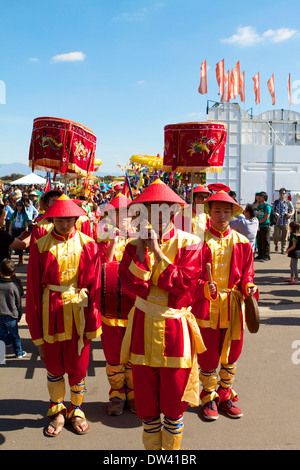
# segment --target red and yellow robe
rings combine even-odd
[[[248,239],[244,236],[230,228],[223,232],[219,232],[213,228],[205,232],[205,241],[203,249],[203,257],[204,263],[210,263],[212,267],[212,276],[217,285],[217,293],[213,299],[207,300],[203,294],[203,280],[199,279],[197,283],[195,302],[192,309],[205,342],[206,351],[198,356],[201,372],[200,376],[204,390],[201,394],[202,404],[216,398],[220,395],[221,401],[230,398],[237,399],[236,394],[232,388],[236,366],[236,362],[242,350],[243,332],[245,325],[244,299],[248,296],[248,287],[254,286],[253,252]],[[220,376],[221,380],[219,394],[215,390],[217,383],[217,377],[215,372],[220,362],[222,366]],[[226,371],[229,363],[231,367],[230,375]],[[204,275],[204,280],[208,279],[207,271]]]
[[[138,296],[129,315],[127,328],[121,351],[121,361],[125,362],[129,359],[132,364],[161,368],[193,368],[193,375],[195,363],[194,359],[195,347],[199,353],[205,350],[199,330],[194,318],[190,311],[190,307],[193,302],[193,287],[201,273],[201,241],[196,235],[181,231],[173,227],[170,232],[166,233],[159,244],[165,257],[158,263],[150,250],[145,251],[146,260],[142,263],[136,253],[137,247],[137,240],[131,240],[127,245],[119,269],[119,274],[123,286]],[[194,388],[191,393],[183,399],[189,402],[197,404],[199,399]]]
[[[101,317],[100,313],[101,291],[100,262],[96,244],[93,239],[75,229],[67,240],[55,232],[54,227],[43,237],[38,239],[31,247],[27,275],[26,318],[34,344],[53,343],[71,339],[75,331],[78,336],[78,352],[82,348],[83,338],[92,339],[101,335]]]
[[[109,393],[109,398],[111,399],[116,397],[122,400],[130,400],[134,397],[131,366],[128,361],[125,365],[120,363],[120,353],[122,343],[128,322],[128,314],[134,303],[136,296],[129,292],[121,285],[119,275],[119,264],[122,258],[127,243],[128,243],[131,230],[128,233],[128,238],[119,238],[114,247],[114,254],[111,262],[107,262],[106,252],[109,247],[109,240],[97,240],[97,242],[101,263],[101,308],[102,326],[103,330],[101,340],[104,354],[107,362],[106,367],[107,376],[111,387]]]

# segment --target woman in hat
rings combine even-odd
[[[122,342],[128,321],[128,314],[135,301],[135,296],[121,286],[119,279],[119,264],[121,260],[126,246],[134,232],[130,224],[132,218],[128,216],[128,206],[132,201],[119,192],[103,209],[105,215],[110,221],[110,230],[99,234],[101,237],[97,239],[102,272],[102,303],[101,307],[102,323],[102,334],[101,339],[103,350],[106,360],[106,373],[110,385],[108,414],[114,416],[122,415],[126,401],[131,412],[136,412],[131,367],[130,361],[125,364],[120,364],[120,354]]]
[[[75,228],[76,219],[85,213],[82,209],[64,194],[45,212],[44,217],[53,223],[52,229],[43,237],[38,239],[31,247],[27,275],[26,319],[34,345],[41,347],[47,373],[47,383],[50,396],[50,404],[47,415],[51,418],[51,423],[44,429],[47,436],[55,437],[61,432],[66,419],[70,420],[77,434],[84,434],[90,429],[81,406],[85,390],[85,378],[89,362],[90,348],[90,340],[101,335],[100,294],[100,272],[98,252],[96,242]],[[65,390],[64,374],[67,374],[71,392],[71,406],[67,409],[64,400]]]
[[[121,362],[131,361],[137,414],[142,419],[143,429],[143,442],[145,449],[180,449],[183,430],[183,415],[189,403],[197,406],[199,402],[199,383],[196,350],[200,353],[205,350],[198,327],[189,307],[192,303],[193,287],[201,273],[201,242],[197,236],[177,229],[173,224],[174,213],[185,203],[174,191],[161,181],[157,179],[132,201],[130,208],[133,212],[140,210],[139,221],[142,228],[138,233],[139,238],[130,241],[126,246],[119,270],[122,286],[136,294],[136,302],[129,315],[127,327],[121,350]],[[159,416],[164,414],[163,423]]]
[[[198,297],[193,307],[193,312],[197,320],[207,351],[197,356],[200,368],[200,378],[203,389],[200,396],[202,404],[202,411],[205,419],[214,420],[218,418],[217,404],[229,417],[238,418],[242,416],[242,411],[234,404],[238,399],[237,394],[233,388],[237,362],[242,349],[245,320],[243,305],[245,298],[257,292],[257,288],[254,284],[253,253],[249,240],[243,235],[231,229],[229,224],[231,219],[243,211],[239,204],[224,191],[218,191],[206,200],[204,206],[211,219],[211,228],[205,232],[204,238],[203,257],[212,267],[212,275],[217,287],[217,293],[216,298],[209,301]],[[217,389],[218,376],[216,372],[220,364],[220,385]],[[202,280],[201,278],[196,292],[201,296]]]

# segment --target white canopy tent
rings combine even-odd
[[[45,185],[47,181],[46,179],[40,176],[33,173],[30,173],[29,175],[22,177],[10,183],[12,185],[30,185],[34,184]]]

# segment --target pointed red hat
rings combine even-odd
[[[116,190],[123,189],[123,185],[119,184],[115,185],[113,188],[114,190],[118,189]]]
[[[213,202],[216,201],[221,202],[225,202],[233,204],[233,215],[234,217],[243,213],[243,208],[230,196],[229,196],[227,192],[223,191],[218,191],[220,192],[215,193],[205,200],[204,204],[204,208],[205,212],[209,214],[210,207],[209,206],[209,202]]]
[[[105,211],[112,209],[117,209],[124,208],[128,207],[132,200],[128,198],[124,195],[120,193],[119,192],[104,208]]]
[[[43,218],[60,217],[73,217],[86,216],[86,212],[76,204],[76,202],[68,197],[67,195],[63,194],[57,199],[47,211],[43,214]]]
[[[130,203],[130,205],[134,204],[150,202],[155,202],[176,203],[183,205],[187,203],[181,198],[168,186],[159,179],[157,179],[152,183]]]
[[[215,191],[217,192],[222,191],[229,192],[231,188],[221,183],[213,183],[208,185],[208,189],[211,191]]]
[[[207,187],[200,185],[199,185],[193,189],[193,192],[194,194],[199,192],[211,194],[211,192]]]

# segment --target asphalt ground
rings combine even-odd
[[[239,398],[238,404],[245,415],[239,419],[231,419],[220,412],[218,421],[208,422],[201,417],[201,408],[188,408],[184,416],[185,426],[180,455],[206,451],[249,450],[298,450],[300,446],[300,295],[299,285],[290,285],[284,281],[289,275],[289,258],[272,250],[270,261],[261,262],[255,261],[255,281],[260,291],[260,329],[255,335],[246,330],[243,351],[238,363],[235,385]],[[105,371],[105,362],[100,339],[92,341],[91,356],[86,382],[87,392],[85,396],[83,407],[91,429],[88,434],[79,436],[66,426],[57,438],[49,438],[42,433],[49,420],[46,416],[49,400],[46,383],[46,374],[43,362],[39,358],[37,348],[32,344],[24,316],[18,326],[23,348],[28,353],[23,359],[15,359],[12,349],[7,349],[5,364],[0,365],[0,449],[10,451],[51,451],[55,450],[74,451],[97,451],[97,463],[126,464],[120,460],[125,451],[142,455],[137,451],[143,451],[141,421],[127,408],[121,416],[113,417],[107,415],[108,395],[109,388]],[[25,255],[25,264],[16,270],[26,288],[26,272],[28,255]],[[104,461],[106,454],[111,461]],[[69,396],[67,387],[66,401]]]

